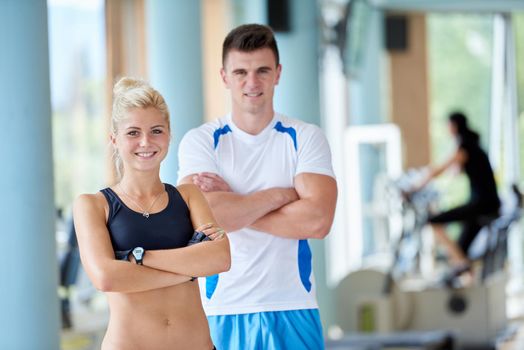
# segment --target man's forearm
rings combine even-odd
[[[301,199],[285,206],[262,217],[253,223],[250,227],[265,232],[281,237],[297,239],[304,239],[313,238],[322,239],[328,234],[331,227],[334,215],[334,204],[326,203],[319,203],[309,199]]]
[[[215,217],[220,226],[229,232],[235,231],[249,226],[267,214],[280,208],[298,199],[298,196],[293,188],[272,188],[245,195],[240,195],[233,192],[204,192]]]
[[[277,210],[269,213],[265,216],[257,220],[251,227],[274,235],[288,238],[299,239],[315,238],[319,239],[323,238],[328,234],[331,227],[334,215],[337,197],[337,188],[335,179],[327,176],[307,173],[298,175],[295,179],[295,187],[300,199],[288,204]]]

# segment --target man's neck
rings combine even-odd
[[[256,135],[266,128],[268,124],[272,121],[275,113],[273,109],[263,113],[259,113],[239,112],[232,111],[232,119],[236,126],[243,131],[247,133],[252,135]]]

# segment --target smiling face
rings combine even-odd
[[[111,142],[117,150],[122,161],[125,174],[129,171],[145,171],[158,170],[161,162],[167,154],[170,140],[170,130],[164,114],[154,107],[146,108],[133,108],[125,112],[125,117],[118,124],[118,128],[116,134],[111,135]]]
[[[237,50],[231,50],[228,54],[224,66],[221,70],[221,74],[224,84],[231,92],[233,113],[240,114],[246,113],[253,114],[268,114],[273,115],[273,103],[274,89],[279,81],[281,70],[281,66],[276,64],[276,59],[273,52],[268,48],[263,48],[254,51],[244,52]]]

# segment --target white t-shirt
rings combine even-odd
[[[188,132],[181,141],[179,148],[179,179],[199,172],[212,172],[222,177],[235,193],[246,194],[274,187],[293,187],[295,176],[301,173],[314,173],[334,177],[329,146],[325,136],[317,126],[277,114],[264,130],[257,135],[251,135],[237,128],[229,116],[205,124]],[[311,253],[307,240],[288,239],[248,228],[229,233],[232,262],[230,271],[217,275],[199,279],[203,304],[207,315],[220,315],[317,308]]]

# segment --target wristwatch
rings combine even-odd
[[[145,254],[145,252],[144,248],[140,247],[136,247],[132,250],[132,254],[136,262],[136,264],[141,265],[143,265],[143,258]]]

